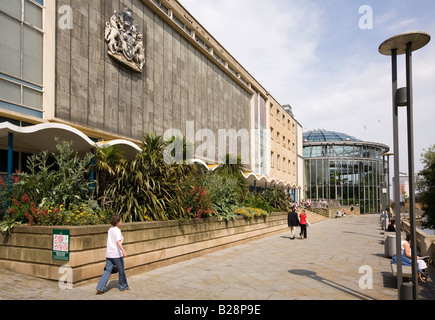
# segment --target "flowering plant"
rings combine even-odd
[[[211,216],[215,213],[212,207],[212,202],[207,192],[207,188],[204,187],[194,186],[188,193],[184,201],[184,206],[187,213],[188,220],[189,219],[199,220],[202,217],[207,217]]]
[[[67,225],[75,226],[84,225],[92,225],[105,224],[109,223],[111,217],[110,213],[101,210],[96,201],[92,200],[88,200],[86,203],[78,204],[70,204],[69,209],[64,209],[61,204],[60,210],[64,211],[65,223]]]
[[[239,207],[234,209],[234,213],[242,216],[245,218],[249,219],[259,217],[265,217],[269,216],[269,213],[266,211],[258,208],[244,207]]]

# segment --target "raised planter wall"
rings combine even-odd
[[[192,258],[251,240],[285,231],[287,227],[287,213],[273,213],[270,217],[248,220],[241,217],[227,222],[214,219],[203,219],[191,222],[170,221],[166,222],[127,223],[122,225],[121,229],[124,237],[124,247],[128,255],[125,262],[127,276],[131,276]],[[102,274],[105,264],[105,257],[107,234],[110,225],[102,226],[68,227],[39,227],[21,226],[15,228],[10,236],[0,234],[0,267],[15,272],[55,281],[61,279],[60,267],[66,265],[72,268],[73,274],[72,283],[78,284],[98,279]],[[68,262],[52,260],[52,235],[53,229],[68,229],[70,233],[70,258]]]

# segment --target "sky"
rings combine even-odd
[[[414,158],[416,174],[424,168],[420,161],[422,152],[435,144],[435,5],[433,0],[306,0],[178,0],[184,7],[281,105],[290,104],[296,119],[303,127],[303,131],[322,129],[345,133],[365,141],[387,144],[393,153],[391,57],[382,55],[378,51],[380,44],[387,39],[400,33],[412,31],[424,31],[432,36],[431,42],[425,47],[413,53],[414,119]],[[408,174],[408,161],[406,108],[399,108],[400,171]],[[406,86],[405,55],[398,57],[398,88]],[[370,7],[372,14],[372,25],[370,26],[370,11],[359,11]]]

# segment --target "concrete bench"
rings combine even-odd
[[[402,277],[407,278],[412,278],[412,267],[410,266],[403,266],[402,264]],[[397,264],[395,264],[391,263],[391,267],[393,275],[393,276],[397,277]]]

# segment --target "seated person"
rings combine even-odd
[[[402,257],[402,265],[405,266],[412,266],[411,245],[411,236],[407,233],[406,238],[406,239],[402,241],[401,251]],[[421,259],[423,258],[417,257],[417,267],[419,279],[421,282],[426,283],[426,280],[423,278],[427,276],[423,273],[423,270],[427,269],[427,265],[424,260]],[[392,263],[397,264],[397,255],[395,255],[392,259]]]

